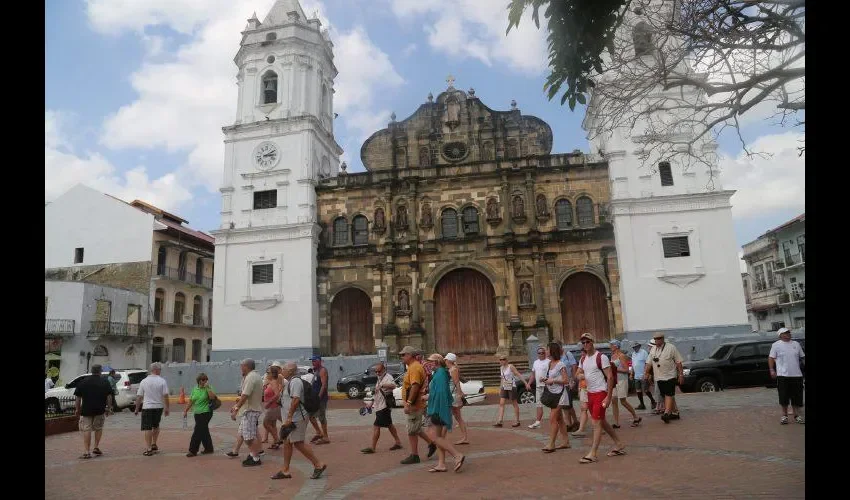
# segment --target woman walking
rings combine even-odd
[[[520,420],[520,413],[517,398],[517,392],[515,384],[515,380],[523,380],[527,391],[530,391],[530,386],[528,382],[523,379],[521,375],[513,365],[508,363],[506,355],[500,355],[499,359],[501,379],[499,408],[497,420],[493,427],[502,427],[506,401],[511,401],[515,413],[516,421],[511,427],[518,427],[521,425]]]
[[[212,417],[212,411],[209,406],[210,399],[215,398],[216,394],[209,384],[208,377],[202,371],[196,378],[197,386],[192,389],[189,399],[184,410],[183,418],[186,418],[190,409],[193,411],[195,424],[193,433],[190,439],[189,450],[186,457],[195,457],[198,453],[201,444],[203,444],[203,450],[202,454],[210,454],[214,452],[213,445],[209,429],[209,423]]]
[[[561,347],[559,343],[553,342],[548,345],[549,355],[549,360],[547,377],[544,381],[545,385],[544,396],[544,404],[550,408],[550,439],[547,446],[541,450],[545,453],[551,453],[559,449],[570,449],[569,438],[566,423],[562,410],[570,407],[570,398],[568,386],[569,380],[566,367],[561,360]],[[565,441],[562,445],[556,447],[555,442],[560,431]]]
[[[456,363],[457,358],[454,353],[448,353],[445,358],[446,365],[451,379],[450,384],[451,394],[453,399],[452,408],[453,419],[457,420],[462,436],[460,440],[453,443],[456,445],[465,445],[469,444],[467,426],[462,416],[462,409],[464,405],[464,396],[461,385],[459,369]]]
[[[464,464],[465,456],[457,452],[453,445],[443,437],[444,429],[450,431],[452,427],[452,405],[453,401],[450,387],[451,383],[446,364],[442,355],[435,353],[428,357],[428,361],[434,363],[434,369],[429,386],[429,391],[427,395],[427,407],[426,412],[431,424],[428,428],[429,437],[437,447],[438,463],[428,471],[431,472],[443,472],[447,470],[445,460],[446,451],[452,456],[455,461],[454,471],[458,472]]]
[[[611,400],[612,402],[614,423],[612,427],[616,429],[620,428],[619,421],[619,406],[620,404],[631,413],[633,419],[631,427],[636,427],[640,424],[642,419],[638,417],[634,409],[627,400],[629,379],[628,358],[622,350],[620,341],[612,339],[609,343],[612,351],[611,358],[612,372],[616,373],[617,381]]]
[[[281,419],[280,394],[283,388],[280,383],[280,369],[276,366],[272,365],[269,369],[266,379],[266,384],[264,388],[264,402],[263,404],[265,409],[263,421],[263,427],[271,438],[273,443],[268,449],[278,450],[282,443],[279,439],[276,425]]]

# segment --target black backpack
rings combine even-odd
[[[318,394],[314,392],[311,384],[302,378],[298,377],[302,383],[303,391],[303,396],[300,401],[301,404],[308,414],[312,414],[318,411],[320,404]]]

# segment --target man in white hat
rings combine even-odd
[[[665,423],[680,419],[678,408],[675,401],[675,386],[684,384],[683,363],[683,358],[676,347],[672,344],[665,341],[665,335],[657,331],[653,337],[655,344],[649,354],[650,362],[648,362],[645,371],[645,377],[651,373],[658,384],[660,394],[664,399],[664,411],[661,418]]]
[[[802,348],[798,342],[791,340],[791,331],[787,328],[782,328],[778,331],[779,339],[772,345],[768,359],[771,378],[776,378],[779,397],[779,402],[782,408],[783,414],[780,421],[782,425],[788,424],[788,410],[789,402],[792,407],[792,415],[796,423],[805,424],[803,417],[799,415],[799,410],[803,404],[803,377],[800,360],[804,360],[805,354]]]

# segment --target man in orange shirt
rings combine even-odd
[[[416,350],[410,346],[405,346],[399,353],[407,368],[403,380],[402,397],[407,424],[407,430],[410,446],[411,454],[400,463],[403,464],[413,464],[420,463],[420,458],[418,454],[418,441],[420,437],[429,443],[429,458],[436,450],[436,445],[431,441],[423,430],[423,424],[426,405],[426,400],[422,397],[425,390],[426,380],[425,368],[415,358]]]

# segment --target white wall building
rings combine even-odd
[[[116,369],[145,368],[149,362],[147,344],[150,340],[150,331],[147,320],[148,296],[143,293],[89,283],[45,280],[45,368],[55,366],[59,368],[60,378],[67,382],[77,375],[88,372],[91,365],[98,364]]]
[[[214,329],[213,360],[253,357],[290,357],[312,353],[319,348],[316,272],[316,253],[320,228],[317,223],[315,185],[318,178],[337,175],[341,150],[333,136],[333,86],[337,71],[333,63],[333,45],[318,19],[307,19],[297,0],[278,0],[261,23],[254,14],[245,28],[236,58],[238,94],[235,124],[224,127],[225,153],[222,187],[221,226],[215,233],[216,255],[214,306],[218,314]]]
[[[783,327],[799,330],[805,327],[805,213],[780,226],[769,231],[743,246],[743,258],[746,263],[749,277],[749,291],[751,298],[747,306],[748,315],[753,331],[775,331]]]
[[[747,320],[733,225],[730,199],[734,191],[722,189],[714,153],[716,143],[707,139],[698,149],[713,166],[713,181],[708,167],[688,167],[661,161],[656,168],[647,168],[640,157],[646,123],[640,123],[631,131],[625,127],[611,131],[601,131],[600,97],[593,95],[583,126],[589,132],[592,153],[602,153],[608,161],[611,181],[611,214],[614,227],[619,266],[624,332],[628,337],[643,339],[658,331],[679,335],[733,334],[751,332]],[[618,35],[633,48],[631,27],[636,27],[645,13],[631,12]],[[705,102],[705,95],[691,86],[676,90],[678,98],[694,104]],[[653,65],[654,55],[650,52],[636,55],[633,64]],[[612,80],[624,77],[618,75],[605,75]]]

